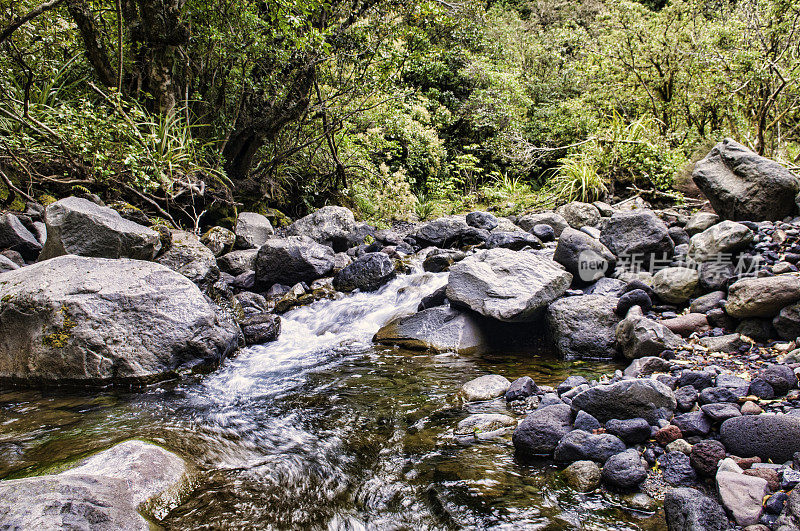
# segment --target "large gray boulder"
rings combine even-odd
[[[294,236],[305,236],[321,244],[333,248],[336,252],[345,251],[350,245],[350,234],[357,229],[353,213],[348,208],[337,206],[326,206],[296,221],[287,228],[287,234]]]
[[[770,459],[777,463],[782,463],[791,459],[794,453],[800,451],[800,417],[789,415],[760,414],[762,415],[744,415],[740,417],[731,418],[723,422],[720,428],[721,441],[730,453],[742,457],[750,457],[757,456],[765,460]]]
[[[0,216],[0,250],[11,250],[19,252],[26,260],[31,261],[35,260],[43,247],[35,235],[26,228],[16,216],[10,213],[7,213]]]
[[[220,273],[214,253],[209,248],[202,244],[199,238],[195,234],[180,230],[172,230],[171,234],[172,244],[169,249],[159,256],[155,261],[183,275],[196,284],[203,286],[209,286],[219,279]]]
[[[753,231],[743,224],[725,220],[691,237],[688,253],[689,258],[697,262],[705,262],[710,260],[731,261],[729,254],[743,249],[753,242],[754,236]]]
[[[163,507],[173,507],[181,503],[191,489],[191,472],[184,459],[153,444],[131,439],[90,457],[76,467],[60,473],[5,481],[0,481],[0,529],[34,529],[46,531],[67,529],[118,530],[151,530],[150,524],[138,510],[143,507],[153,517],[163,517]]]
[[[638,210],[627,212],[619,212],[608,218],[604,218],[601,231],[600,242],[619,258],[639,260],[646,264],[653,258],[660,258],[672,256],[674,249],[674,244],[671,239],[666,225],[656,214],[649,210]]]
[[[781,309],[800,300],[800,274],[791,273],[761,278],[746,278],[738,281],[730,286],[725,307],[727,314],[738,319],[754,317],[762,317],[771,318],[776,316]]]
[[[161,247],[160,235],[153,230],[124,218],[116,211],[107,207],[102,207],[85,199],[74,197],[67,197],[48,206],[45,213],[45,221],[47,229],[47,239],[39,257],[40,261],[67,254],[104,258],[132,258],[142,260],[152,260]]]
[[[363,255],[337,273],[333,280],[333,285],[337,290],[346,291],[352,291],[357,289],[363,291],[375,291],[396,276],[393,260],[383,252],[374,253],[367,253]]]
[[[517,452],[524,456],[551,455],[561,439],[571,431],[571,414],[570,407],[565,404],[555,404],[549,406],[541,407],[528,415],[519,425],[513,433],[512,441]]]
[[[274,233],[274,229],[268,219],[264,216],[260,214],[252,212],[242,212],[238,215],[234,231],[236,240],[235,243],[237,248],[242,249],[252,249],[261,247]]]
[[[695,489],[684,487],[672,489],[667,491],[664,498],[664,510],[669,531],[725,531],[730,528],[728,520],[724,510],[718,502]]]
[[[449,300],[456,304],[465,306],[483,315],[507,322],[517,322],[532,321],[538,318],[547,305],[562,295],[570,285],[572,276],[553,261],[527,252],[517,252],[506,249],[492,249],[479,252],[451,266],[449,279],[446,293]]]
[[[644,379],[626,380],[606,385],[597,385],[580,393],[573,398],[571,405],[574,412],[584,411],[590,414],[602,422],[606,422],[612,419],[621,419],[644,418],[652,425],[661,419],[670,419],[677,406],[676,399],[672,390],[666,385],[655,380]]]
[[[559,239],[553,256],[553,260],[563,265],[570,274],[584,283],[590,283],[598,280],[614,270],[616,263],[616,257],[598,240],[581,231],[568,227],[563,230]]]
[[[383,326],[375,335],[374,339],[377,343],[398,345],[402,347],[417,350],[449,351],[468,354],[483,351],[491,340],[489,331],[480,316],[454,309],[447,306],[437,306],[414,314],[396,317]]]
[[[558,299],[549,305],[546,314],[548,331],[560,357],[567,359],[606,359],[613,358],[615,354],[615,332],[620,318],[615,312],[617,298],[598,295],[585,295]]]
[[[680,347],[683,343],[682,339],[662,324],[658,322],[643,316],[640,308],[637,306],[630,309],[624,320],[620,322],[616,329],[615,334],[617,346],[626,359],[636,359],[644,357],[657,357],[665,350],[674,350]]]
[[[693,180],[709,200],[713,208],[722,218],[736,221],[743,220],[756,221],[781,219],[794,213],[796,209],[794,199],[800,189],[797,177],[783,166],[776,162],[762,157],[740,144],[730,139],[725,139],[714,147],[705,158],[696,163],[693,174]]]
[[[200,366],[214,366],[237,347],[240,333],[235,323],[219,314],[216,307],[206,299],[197,286],[183,276],[159,264],[126,259],[112,260],[70,255],[53,259],[3,274],[0,280],[0,380],[29,385],[88,385],[112,383],[146,382]]]
[[[259,286],[267,288],[276,283],[291,285],[301,282],[310,283],[331,273],[335,264],[334,251],[328,246],[320,244],[305,236],[291,236],[287,238],[273,238],[269,240],[259,249],[255,262],[256,281]]]

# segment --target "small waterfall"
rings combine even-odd
[[[446,284],[448,274],[423,272],[417,263],[411,274],[401,275],[375,292],[356,293],[332,300],[321,300],[309,305],[292,310],[282,316],[282,333],[276,342],[247,348],[215,374],[205,381],[205,389],[228,403],[233,398],[241,400],[251,396],[263,397],[281,393],[293,388],[301,382],[304,371],[328,362],[340,351],[362,350],[371,346],[371,339],[380,327],[396,315],[414,311],[423,297]]]

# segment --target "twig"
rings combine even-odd
[[[151,205],[162,215],[169,220],[173,227],[174,228],[179,228],[178,224],[175,221],[170,214],[163,209],[160,205],[152,199],[134,188],[128,185],[123,183],[123,187],[138,196],[143,200],[147,202]]]
[[[30,196],[15,186],[2,170],[0,170],[0,176],[9,188],[26,199],[27,200],[32,202],[36,202],[35,199]]]

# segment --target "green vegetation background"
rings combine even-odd
[[[0,40],[0,199],[5,207],[18,207],[29,197],[45,202],[68,193],[91,193],[140,205],[190,226],[228,222],[238,209],[257,209],[279,221],[333,203],[350,206],[363,218],[384,225],[393,220],[421,219],[480,207],[508,214],[576,199],[595,200],[632,190],[678,199],[690,190],[687,167],[722,137],[730,136],[793,167],[800,156],[800,75],[799,0],[676,0],[664,3],[627,0],[508,0],[502,1],[322,0],[51,0],[49,7]],[[0,31],[44,4],[39,0],[0,0]]]

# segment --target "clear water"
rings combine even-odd
[[[606,494],[580,495],[565,487],[549,462],[524,462],[515,457],[509,437],[463,446],[452,438],[453,427],[471,412],[508,412],[503,400],[464,405],[454,397],[463,382],[484,374],[499,373],[511,379],[528,374],[541,384],[557,384],[570,374],[599,375],[617,367],[601,363],[561,362],[544,353],[502,353],[487,358],[424,353],[372,345],[371,336],[394,314],[414,309],[422,297],[446,283],[446,274],[417,273],[400,277],[376,293],[354,295],[301,308],[284,315],[281,339],[268,345],[249,348],[214,373],[155,386],[139,392],[0,391],[0,479],[44,472],[130,437],[151,439],[195,462],[200,470],[200,487],[162,523],[166,528],[177,529],[522,529],[663,529],[662,516],[628,510],[625,496]]]

